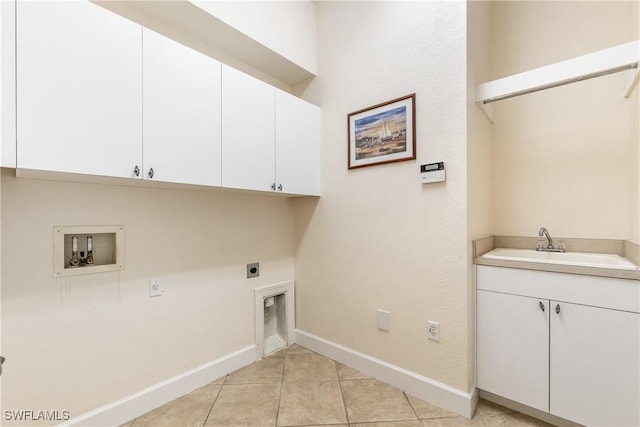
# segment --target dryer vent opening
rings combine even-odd
[[[284,293],[264,298],[263,302],[264,312],[264,349],[263,353],[265,356],[281,349],[287,346],[287,321],[286,298]]]

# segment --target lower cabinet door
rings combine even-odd
[[[477,290],[477,388],[490,392],[543,411],[549,410],[549,300],[539,299],[489,291]]]
[[[551,301],[550,402],[550,413],[585,425],[614,426],[640,426],[640,314],[581,305]]]

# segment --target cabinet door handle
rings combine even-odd
[[[557,314],[559,314],[561,310],[560,306],[558,303],[555,308],[556,315]]]
[[[149,178],[151,178],[151,180],[154,176],[154,172],[153,168],[150,168],[149,172],[148,173]]]
[[[136,165],[134,169],[134,173],[137,178],[140,174],[140,170],[138,166]]]
[[[276,189],[276,183],[274,183],[276,182],[272,183],[271,187],[272,191],[275,191]]]
[[[6,359],[4,358],[6,357],[0,356],[0,376],[2,373],[2,366]]]
[[[278,187],[278,191],[282,192],[283,191],[283,187],[282,184],[279,184]]]
[[[545,310],[545,304],[544,306],[543,302],[540,301],[539,303],[539,307],[542,311],[543,313]]]

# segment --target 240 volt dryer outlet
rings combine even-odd
[[[247,264],[247,278],[259,277],[259,263],[257,262],[255,263],[251,263]]]

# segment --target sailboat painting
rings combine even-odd
[[[415,93],[407,96],[390,101],[352,113],[348,115],[349,140],[349,160],[348,165],[350,169],[386,163],[415,159]]]

